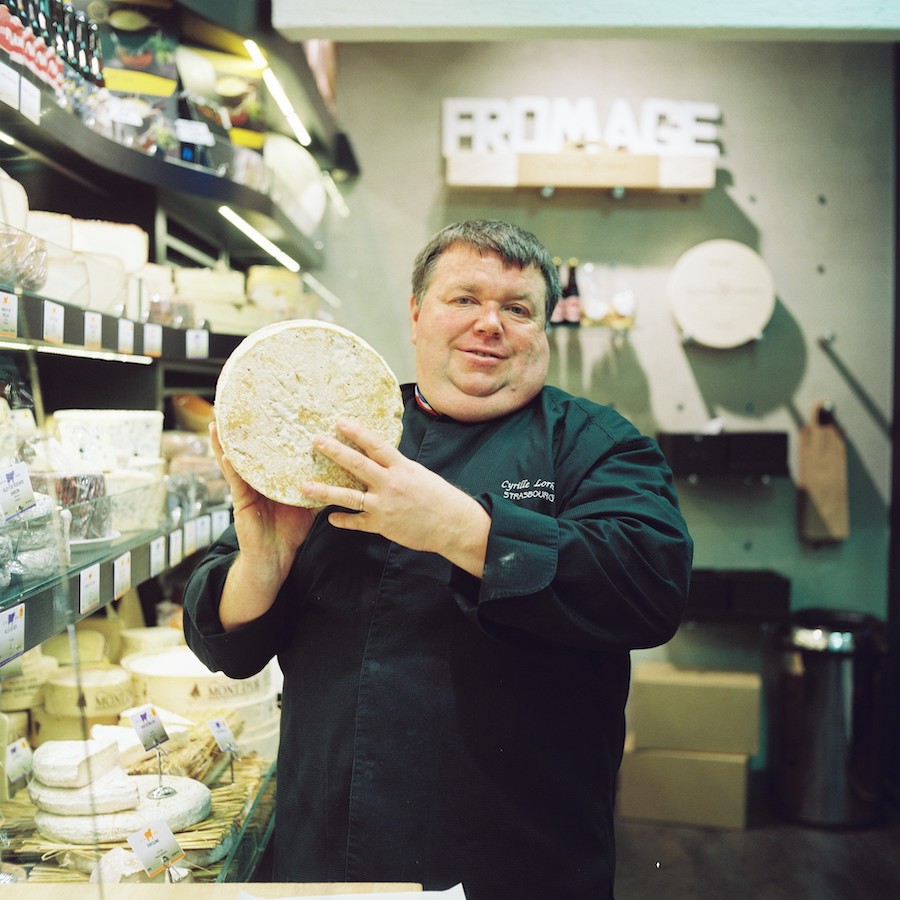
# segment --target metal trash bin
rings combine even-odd
[[[887,641],[885,625],[872,615],[810,608],[796,613],[778,629],[769,692],[769,764],[777,806],[784,817],[799,823],[824,826],[859,826],[874,823],[880,817],[883,680]]]

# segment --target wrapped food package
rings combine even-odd
[[[100,473],[64,474],[31,471],[30,476],[33,488],[54,497],[59,505],[71,512],[70,540],[90,540],[107,537],[112,533],[110,501],[106,494],[105,475]]]
[[[48,495],[35,492],[35,505],[0,527],[0,589],[5,589],[15,577],[25,581],[46,577],[54,577],[69,566],[71,559],[69,544],[71,513],[65,509],[58,509],[54,500]]]

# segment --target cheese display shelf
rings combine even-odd
[[[209,510],[177,527],[162,528],[123,535],[107,540],[97,540],[94,547],[72,553],[70,565],[56,573],[26,581],[14,579],[0,594],[0,614],[9,615],[14,611],[24,617],[24,651],[36,647],[62,631],[68,626],[106,606],[131,589],[170,570],[207,546],[230,522],[230,507],[220,507]]]

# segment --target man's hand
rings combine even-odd
[[[436,552],[477,577],[482,576],[490,521],[488,514],[479,503],[424,466],[407,458],[375,432],[349,419],[343,419],[338,422],[340,432],[360,449],[355,449],[330,436],[320,435],[313,440],[317,450],[347,470],[365,486],[365,490],[330,486],[315,482],[306,482],[300,487],[304,495],[328,505],[336,505],[355,511],[346,513],[332,512],[328,520],[334,527],[377,533],[410,549]]]
[[[318,510],[288,506],[268,499],[247,484],[233,468],[223,451],[214,422],[210,427],[211,445],[231,492],[235,526],[240,552],[227,577],[219,612],[221,622],[227,630],[259,616],[271,606],[277,592],[289,572],[298,548],[307,537]]]

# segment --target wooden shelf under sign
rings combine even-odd
[[[595,188],[623,188],[668,191],[703,191],[715,186],[717,157],[709,156],[642,155],[619,151],[568,151],[554,154],[511,154],[461,152],[446,156],[446,182],[449,186],[512,188],[518,187]]]

